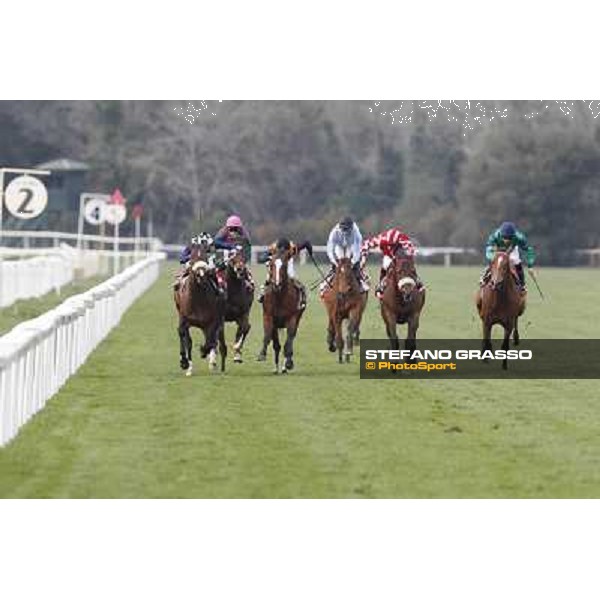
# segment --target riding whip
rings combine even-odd
[[[539,285],[533,271],[531,270],[529,270],[529,274],[534,282],[537,289],[543,301],[545,298]]]

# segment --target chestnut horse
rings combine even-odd
[[[494,325],[499,324],[504,328],[504,338],[502,346],[503,350],[509,350],[509,341],[512,333],[515,346],[519,344],[518,319],[524,312],[526,303],[526,293],[519,289],[516,282],[516,274],[510,264],[509,256],[511,249],[507,251],[497,251],[491,263],[491,274],[488,282],[479,289],[476,294],[476,305],[482,322],[483,334],[483,342],[482,347],[484,351],[492,349],[491,332]],[[508,362],[505,358],[502,363],[502,368],[507,370]]]
[[[293,344],[304,309],[299,307],[300,297],[300,291],[288,275],[288,258],[285,252],[279,251],[271,257],[268,265],[269,273],[269,283],[265,288],[263,303],[263,323],[264,331],[263,346],[256,360],[262,361],[266,360],[266,354],[269,343],[273,341],[274,359],[274,374],[285,373],[294,368],[293,355]],[[284,347],[285,362],[280,371],[279,360],[281,346],[279,338],[279,330],[284,328],[288,331]]]
[[[248,268],[241,252],[235,251],[229,256],[225,273],[227,285],[227,299],[224,320],[228,322],[235,322],[237,326],[234,347],[234,362],[239,363],[243,362],[241,354],[244,342],[251,328],[249,320],[251,307],[254,299],[254,289],[248,287]]]
[[[321,297],[327,311],[329,320],[327,331],[327,342],[329,351],[334,352],[338,349],[338,362],[342,363],[344,353],[346,362],[350,362],[350,357],[353,353],[353,342],[358,339],[360,323],[367,303],[368,292],[362,290],[359,282],[353,270],[350,258],[345,257],[338,259],[334,275],[328,287]],[[347,331],[344,345],[343,328],[343,323],[347,319]]]
[[[215,370],[217,363],[217,340],[221,357],[221,371],[224,371],[227,352],[224,336],[224,324],[225,300],[218,294],[215,281],[208,265],[205,261],[198,259],[196,254],[191,261],[192,265],[188,276],[184,278],[178,290],[174,291],[174,299],[179,318],[178,332],[180,340],[180,367],[186,371],[186,376],[192,376],[192,339],[190,333],[190,327],[196,327],[202,329],[205,339],[205,344],[200,348],[201,358],[208,358],[210,370]]]
[[[395,255],[386,275],[386,285],[380,299],[380,311],[386,327],[387,335],[391,343],[392,349],[399,350],[399,339],[397,333],[397,324],[407,324],[407,336],[405,342],[405,349],[412,351],[416,349],[416,338],[419,325],[420,315],[424,305],[426,295],[424,287],[417,287],[417,275],[413,256],[405,254],[400,250]]]

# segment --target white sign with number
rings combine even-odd
[[[21,219],[32,219],[37,217],[45,210],[48,200],[48,195],[46,187],[42,181],[29,175],[22,175],[12,180],[5,189],[4,194],[6,209],[14,216]]]
[[[108,223],[115,225],[119,224],[125,220],[126,216],[126,207],[121,204],[107,204],[105,208],[105,218]]]
[[[106,208],[108,196],[99,194],[97,195],[85,195],[83,198],[84,205],[83,212],[85,220],[91,225],[97,226],[103,223],[106,219]]]

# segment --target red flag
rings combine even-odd
[[[111,196],[111,202],[109,203],[123,205],[126,203],[126,199],[118,188],[116,188],[113,192]]]
[[[135,221],[135,219],[139,219],[142,217],[143,211],[143,205],[140,203],[136,204],[132,207],[132,217]]]

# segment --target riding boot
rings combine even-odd
[[[525,277],[524,272],[523,266],[520,262],[519,264],[515,265],[515,267],[518,279],[518,284],[522,292],[526,291]]]
[[[380,297],[383,293],[385,289],[386,284],[386,280],[385,279],[387,274],[387,270],[381,267],[380,272],[380,278],[378,283],[375,289],[376,295],[378,297]]]
[[[352,267],[358,282],[361,293],[367,292],[369,290],[369,286],[364,277],[361,269],[359,263],[357,263]]]
[[[265,293],[265,289],[267,284],[265,283],[266,284],[261,284],[259,290],[259,297],[258,295],[257,302],[259,303],[263,303]]]
[[[491,277],[491,269],[490,265],[487,265],[481,275],[479,283],[481,287],[485,286],[489,281]]]
[[[298,310],[304,310],[307,305],[307,300],[306,289],[304,285],[300,282],[298,280],[294,280],[294,284],[299,292]]]

